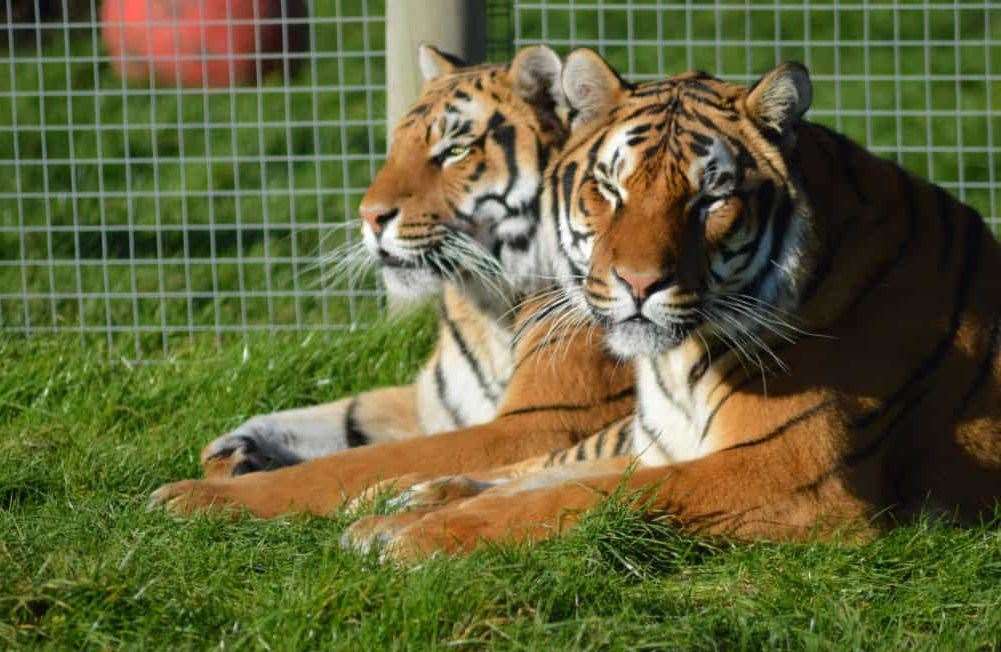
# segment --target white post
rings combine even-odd
[[[422,80],[417,61],[417,47],[422,43],[433,45],[470,63],[482,63],[486,52],[486,0],[386,0],[386,67],[388,132],[391,137],[394,126],[416,99],[420,91]]]

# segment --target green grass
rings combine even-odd
[[[179,93],[176,89],[122,84],[109,67],[90,26],[45,30],[37,43],[33,29],[14,28],[13,44],[0,40],[5,57],[0,76],[0,329],[88,329],[126,356],[140,358],[189,344],[188,332],[205,330],[222,340],[230,327],[337,328],[369,322],[379,303],[371,297],[349,297],[343,281],[318,293],[318,274],[298,261],[339,244],[358,202],[385,148],[382,0],[314,0],[316,66],[305,61],[284,85],[280,75],[269,77],[258,92]],[[812,3],[810,10],[768,8],[707,10],[633,2],[631,17],[611,3],[604,9],[521,9],[515,17],[505,1],[491,0],[490,54],[500,59],[510,47],[504,31],[525,41],[554,43],[559,51],[603,37],[604,51],[614,65],[636,77],[663,76],[694,66],[745,82],[785,58],[808,62],[816,79],[813,118],[842,130],[920,174],[943,183],[989,217],[1001,218],[1001,194],[987,185],[1001,178],[1001,85],[987,76],[1001,72],[1001,8],[933,9],[926,17],[919,4],[847,9],[834,14],[829,3]],[[336,15],[354,20],[339,27],[328,20]]]
[[[286,259],[318,250],[327,226],[348,221],[372,170],[367,161],[342,159],[384,151],[384,129],[358,123],[383,119],[384,91],[327,89],[382,81],[381,59],[322,59],[318,68],[301,67],[286,89],[273,77],[258,94],[188,96],[166,89],[124,88],[104,63],[66,62],[65,55],[94,56],[90,29],[75,29],[36,43],[20,39],[0,76],[0,302],[0,647],[226,647],[364,649],[458,647],[633,649],[637,648],[994,649],[1001,647],[1001,532],[996,524],[960,531],[932,521],[910,526],[867,546],[730,544],[680,537],[665,525],[648,525],[617,505],[606,506],[569,537],[532,549],[491,548],[467,560],[431,562],[413,571],[381,566],[372,559],[342,552],[337,543],[345,518],[176,522],[143,509],[147,494],[162,482],[197,475],[197,452],[205,442],[255,413],[308,404],[409,378],[428,350],[433,333],[429,317],[342,336],[251,336],[247,342],[185,334],[187,325],[329,327],[369,321],[377,302],[338,295],[293,297],[290,288],[312,289],[317,279]],[[993,171],[985,148],[1001,139],[1001,86],[984,75],[1001,72],[1001,10],[932,11],[928,37],[942,41],[962,35],[963,48],[930,47],[927,67],[946,78],[925,82],[924,16],[901,5],[897,35],[890,9],[870,9],[869,39],[901,42],[901,47],[861,48],[861,11],[841,10],[837,48],[831,11],[755,11],[747,22],[742,11],[707,12],[634,12],[633,45],[612,42],[605,51],[614,64],[638,76],[675,72],[691,66],[738,78],[762,72],[780,58],[807,60],[817,78],[814,116],[940,183],[966,183],[965,198],[987,216],[1001,217],[1001,196],[984,185],[1001,177],[1001,158],[995,151]],[[573,32],[565,11],[524,11],[518,20],[524,40],[556,40],[623,39],[630,29],[623,12],[578,10]],[[382,24],[360,27],[317,26],[318,53],[382,48]],[[1,332],[30,324],[47,328],[116,327],[111,336],[22,339]],[[383,14],[382,2],[316,0],[316,16]],[[174,354],[159,364],[127,366],[118,357],[145,357],[163,348]],[[20,159],[78,159],[76,164],[10,166],[16,142]],[[46,232],[46,228],[110,225],[104,232]],[[809,48],[768,45],[776,37],[814,42]],[[58,95],[70,84],[77,92],[101,88],[100,97]],[[313,121],[314,114],[334,126],[285,126],[285,121]],[[866,73],[883,76],[869,88],[849,77]],[[79,277],[73,266],[50,266],[47,260],[85,262]],[[643,42],[659,34],[674,43],[657,48]],[[187,196],[148,198],[155,188]],[[241,290],[267,290],[272,296],[238,296]],[[910,115],[889,115],[897,99]],[[18,189],[47,196],[8,197]],[[81,292],[83,301],[53,297]],[[733,45],[750,37],[758,46]]]
[[[738,544],[681,537],[666,525],[647,525],[619,505],[607,505],[567,538],[531,548],[492,548],[458,561],[436,560],[412,570],[379,565],[374,558],[341,551],[338,543],[345,517],[176,521],[144,510],[145,497],[160,483],[197,474],[197,451],[204,442],[254,413],[318,402],[368,387],[405,381],[427,353],[433,334],[432,319],[423,317],[377,328],[363,336],[254,339],[246,350],[239,346],[181,348],[170,362],[130,367],[111,361],[72,338],[0,338],[0,647],[69,649],[118,647],[139,648],[387,649],[478,648],[488,644],[504,649],[996,649],[1001,643],[1001,529],[995,525],[959,530],[931,521],[908,527],[866,546]]]

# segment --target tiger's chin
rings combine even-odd
[[[631,359],[662,354],[682,344],[697,328],[693,323],[660,325],[646,319],[631,319],[613,324],[606,331],[606,344],[613,354],[623,359]]]
[[[442,278],[432,270],[418,267],[387,267],[382,267],[382,278],[388,294],[394,299],[407,303],[413,303],[422,302],[440,293],[442,289]]]

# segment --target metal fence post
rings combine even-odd
[[[422,81],[417,62],[417,49],[419,44],[428,43],[472,63],[483,62],[486,52],[486,0],[388,0],[386,7],[386,66],[388,131],[391,137],[393,127],[419,94]]]

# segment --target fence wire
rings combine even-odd
[[[204,336],[222,339],[263,331],[348,329],[369,323],[380,312],[380,294],[372,279],[322,280],[324,255],[357,235],[354,210],[385,151],[384,2],[363,0],[306,0],[304,17],[281,3],[285,17],[252,17],[258,25],[289,23],[300,29],[301,48],[285,38],[260,84],[222,88],[124,80],[113,71],[113,58],[102,43],[101,0],[0,0],[5,38],[0,38],[0,330],[17,333],[75,332],[129,358],[144,358],[169,352],[180,342]],[[490,55],[498,60],[524,44],[547,43],[563,53],[581,45],[595,48],[633,79],[653,79],[694,67],[734,81],[750,82],[781,60],[800,60],[811,69],[816,89],[811,118],[832,126],[946,188],[981,211],[998,231],[1001,227],[999,195],[1001,119],[1001,2],[498,2],[488,3]]]
[[[996,182],[1001,176],[1001,112],[1001,2],[844,2],[823,0],[806,2],[513,2],[514,46],[545,43],[565,52],[575,47],[593,47],[633,80],[654,79],[696,68],[732,81],[750,83],[781,61],[794,60],[807,64],[814,84],[814,102],[808,118],[836,128],[876,152],[937,183],[978,209],[998,232],[1001,227],[1001,203]]]
[[[219,87],[184,87],[156,81],[125,81],[112,69],[113,57],[103,43],[100,4],[50,6],[38,0],[0,0],[6,3],[6,52],[0,54],[0,328],[21,333],[71,331],[106,342],[110,350],[135,359],[170,351],[173,343],[207,332],[218,337],[262,331],[351,328],[365,323],[377,312],[377,288],[369,282],[344,279],[322,284],[324,255],[357,234],[354,210],[385,150],[384,3],[355,0],[307,0],[307,18],[255,16],[259,31],[283,22],[298,25],[304,48],[294,50],[288,37],[271,59],[279,64],[259,85]]]

